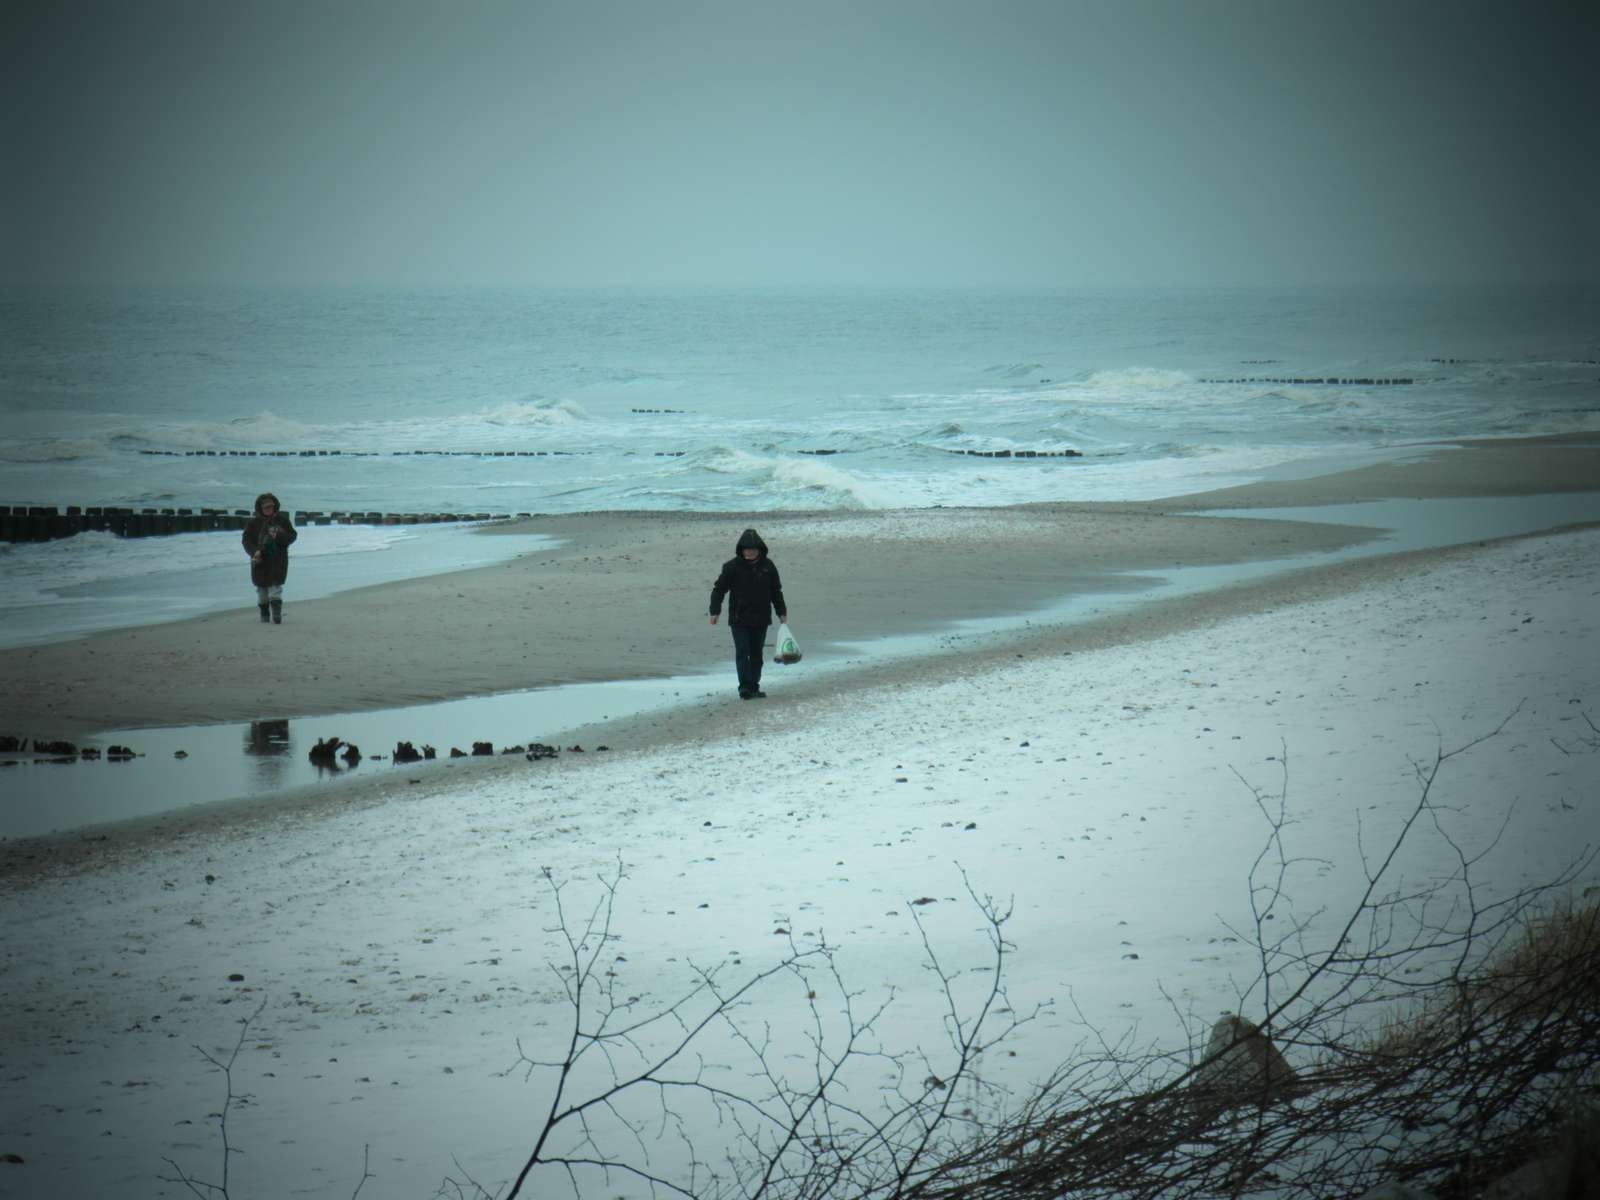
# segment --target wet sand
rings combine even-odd
[[[1403,565],[1386,562],[1316,567],[1316,557],[1372,536],[1372,531],[1323,524],[1180,515],[1184,510],[1312,505],[1404,496],[1483,496],[1600,489],[1600,440],[1569,437],[1417,448],[1416,460],[1151,502],[1029,505],[1002,509],[927,509],[864,513],[704,514],[610,513],[539,517],[500,528],[551,534],[562,544],[500,565],[366,588],[300,604],[288,589],[283,626],[262,625],[251,608],[0,653],[7,685],[0,699],[0,734],[77,739],[95,731],[353,712],[575,682],[679,675],[713,669],[728,659],[727,630],[706,620],[709,584],[746,524],[760,527],[782,572],[794,627],[812,649],[934,630],[960,620],[1037,612],[1067,596],[1128,588],[1128,574],[1307,555],[1308,570],[1244,589],[1142,606],[1137,614],[1072,629],[1032,632],[1042,651],[1142,636],[1345,586]],[[955,654],[876,670],[874,676],[963,670]],[[799,686],[817,692],[842,686],[832,679]]]

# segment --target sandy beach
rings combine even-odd
[[[234,1071],[232,1195],[350,1196],[368,1163],[362,1198],[426,1195],[467,1171],[493,1190],[515,1173],[550,1081],[513,1070],[519,1051],[548,1058],[566,1030],[550,875],[585,912],[602,876],[622,868],[615,977],[646,1006],[680,995],[693,964],[738,974],[770,966],[786,934],[840,945],[839,970],[873,1001],[896,992],[891,1041],[938,1055],[943,1000],[929,993],[914,912],[970,1002],[988,952],[966,888],[1014,902],[1009,1004],[1046,1007],[986,1079],[1022,1091],[1095,1028],[1182,1044],[1175,1003],[1203,1020],[1241,1003],[1251,955],[1225,933],[1248,919],[1248,871],[1267,831],[1255,793],[1284,797],[1292,845],[1310,856],[1292,880],[1298,911],[1339,915],[1364,883],[1362,864],[1416,802],[1419,764],[1483,738],[1441,774],[1440,831],[1483,858],[1479,883],[1501,893],[1547,879],[1600,843],[1600,530],[1589,528],[1321,565],[1317,556],[1368,534],[1337,527],[1174,515],[1202,507],[1260,507],[1414,495],[1511,495],[1595,487],[1600,449],[1580,440],[1419,451],[1418,461],[1157,504],[755,517],[784,569],[796,627],[839,643],[933,628],[957,618],[1039,610],[1065,590],[1113,587],[1113,573],[1306,554],[1304,568],[1246,584],[808,681],[799,668],[760,706],[707,701],[604,728],[614,752],[367,780],[327,793],[0,848],[7,930],[0,982],[8,1038],[0,1081],[0,1149],[24,1160],[0,1169],[0,1195],[187,1195],[172,1166],[215,1177],[223,1082],[192,1047],[225,1057],[257,1006]],[[727,633],[705,622],[703,595],[743,518],[626,514],[535,521],[566,544],[504,566],[289,605],[282,630],[232,614],[9,652],[2,730],[47,733],[249,717],[258,711],[330,712],[569,680],[618,678],[722,663]],[[1407,878],[1448,878],[1456,849],[1429,836],[1403,858]],[[786,1057],[798,1017],[791,994],[753,1002]],[[535,1194],[570,1195],[564,1176],[550,1175]],[[614,1178],[603,1194],[643,1194]]]
[[[796,628],[817,648],[947,627],[951,622],[1036,611],[1067,595],[1118,591],[1172,568],[1324,554],[1371,536],[1371,532],[1310,523],[1183,516],[1184,511],[1318,505],[1393,497],[1506,496],[1595,490],[1600,483],[1600,449],[1587,437],[1418,447],[1412,461],[1147,503],[1034,505],[992,510],[928,509],[881,513],[717,514],[612,513],[540,518],[499,526],[561,538],[560,546],[497,566],[398,582],[297,604],[290,584],[283,627],[260,627],[251,608],[0,652],[7,687],[0,697],[0,732],[13,736],[75,738],[94,731],[353,711],[577,682],[700,672],[726,658],[726,630],[707,627],[704,602],[716,570],[747,523],[759,525],[784,573]],[[1133,636],[1201,615],[1165,612],[1142,617]],[[1275,586],[1229,600],[1234,606],[1273,603],[1294,591]]]

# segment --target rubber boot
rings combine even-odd
[[[269,608],[267,604],[258,604],[261,623],[268,623],[270,619],[269,614]]]
[[[274,600],[270,602],[272,624],[282,624],[282,600]]]

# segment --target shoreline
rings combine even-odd
[[[1600,490],[1600,439],[1579,436],[1419,446],[1417,461],[1361,467],[1300,480],[1272,480],[1156,501],[1054,502],[993,509],[919,509],[809,513],[598,513],[534,517],[485,533],[543,533],[562,542],[501,563],[360,588],[304,602],[288,590],[283,627],[261,626],[250,608],[0,651],[5,675],[17,682],[0,697],[0,735],[75,740],[97,732],[359,712],[573,683],[691,675],[724,665],[726,632],[705,622],[703,592],[743,526],[755,523],[774,547],[801,642],[814,650],[911,633],[931,633],[973,619],[1029,616],[1069,596],[1126,591],[1140,573],[1331,553],[1376,535],[1375,531],[1312,522],[1250,521],[1249,509],[1318,506],[1395,497],[1485,497]]]
[[[937,593],[900,593],[900,609],[843,626],[874,629],[866,638],[922,634],[933,653],[877,659],[838,656],[828,669],[781,674],[777,701],[744,709],[708,691],[651,711],[571,726],[558,734],[564,744],[610,744],[612,759],[650,754],[674,745],[709,746],[769,728],[773,719],[813,726],[867,695],[924,689],[1020,660],[1082,654],[1149,641],[1227,621],[1329,599],[1450,563],[1489,545],[1514,542],[1548,530],[1340,560],[1336,553],[1374,531],[1308,522],[1263,522],[1170,513],[1207,506],[1216,492],[1146,506],[1060,504],[1042,514],[1035,508],[783,515],[766,524],[817,558],[797,578],[809,599],[822,588],[850,585],[826,555],[838,549],[852,566],[887,536],[925,578],[950,570]],[[15,878],[41,867],[85,864],[192,833],[366,807],[402,793],[420,798],[528,768],[519,758],[460,759],[456,769],[420,762],[415,770],[230,796],[199,795],[185,808],[0,842],[0,878]],[[491,567],[348,593],[321,603],[335,617],[356,620],[371,595],[395,605],[399,593],[446,587],[479,616],[478,635],[495,652],[488,616],[525,578],[583,580],[585,563],[590,585],[628,571],[671,575],[662,563],[700,567],[708,527],[738,525],[738,514],[589,514],[540,520],[586,540]],[[1481,497],[1484,477],[1465,456],[1434,449],[1418,471],[1403,466],[1257,485],[1260,508],[1313,494],[1329,505],[1408,482]],[[1120,604],[1136,569],[1159,571],[1164,560],[1244,562],[1299,552],[1307,562],[1260,578]],[[951,632],[951,620],[993,618],[1012,587],[1043,605],[1075,587],[1079,599],[1106,596],[1106,612],[1062,621],[1018,619],[1010,628],[973,635]],[[101,636],[34,649],[102,661],[105,687],[126,687],[150,658],[137,637]],[[701,675],[724,668],[723,630],[696,614],[675,623],[670,651],[692,641]],[[1110,544],[1088,545],[1079,560],[1015,571],[1019,546],[1042,556],[1052,536],[1105,532]],[[212,708],[203,724],[227,724],[218,695],[239,696],[237,680],[199,671],[191,664],[173,669],[173,682],[200,690]],[[162,627],[169,654],[176,639],[236,638],[239,622],[224,615]],[[1528,468],[1548,443],[1513,442],[1518,470],[1493,472],[1489,478],[1521,481],[1519,495],[1538,494]],[[1600,447],[1585,446],[1553,480],[1569,485],[1600,460]],[[1008,562],[1015,578],[973,581],[974,563]],[[182,726],[184,721],[131,721],[125,713],[110,729]],[[648,672],[613,662],[603,679],[635,678]],[[375,697],[366,710],[385,711],[413,697]],[[336,698],[311,713],[356,711]],[[582,769],[582,758],[565,755],[559,771]],[[522,682],[483,691],[519,691],[541,684]],[[484,680],[482,654],[466,663]],[[792,609],[800,610],[796,586],[788,582]],[[324,655],[331,642],[307,637]]]
[[[1418,573],[1449,568],[1487,550],[1594,529],[1597,522],[1473,542],[1314,565],[1230,586],[1139,602],[1136,606],[1065,624],[1024,626],[974,639],[970,645],[944,645],[936,655],[907,657],[785,680],[776,705],[732,705],[721,695],[686,700],[668,708],[576,725],[562,732],[559,740],[587,746],[607,745],[608,754],[563,755],[530,766],[520,755],[419,762],[402,769],[223,799],[46,834],[0,840],[0,882],[19,883],[46,871],[99,869],[175,843],[218,836],[246,836],[291,822],[352,815],[403,798],[425,804],[460,790],[524,780],[542,788],[605,762],[647,761],[656,754],[688,752],[770,735],[776,728],[824,726],[845,716],[852,706],[901,693],[913,694],[1001,671],[1014,663],[1123,651],[1233,622],[1330,602],[1366,589],[1380,589]]]

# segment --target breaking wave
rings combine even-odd
[[[565,425],[585,419],[588,415],[582,406],[570,400],[537,399],[509,402],[474,413],[475,418],[489,425],[515,427]]]
[[[1092,372],[1085,381],[1089,386],[1119,391],[1130,390],[1161,390],[1181,387],[1194,383],[1194,377],[1181,371],[1150,367],[1128,367],[1123,368],[1099,370]]]

